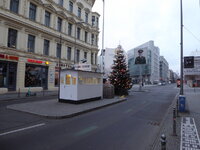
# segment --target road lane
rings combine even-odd
[[[69,119],[55,120],[48,123],[43,127],[25,131],[14,135],[7,135],[0,139],[0,145],[4,147],[1,147],[6,150],[13,149],[18,149],[22,150],[24,149],[35,150],[33,149],[41,150],[45,149],[68,150],[87,150],[91,149],[100,150],[120,150],[124,149],[129,150],[135,149],[140,150],[148,149],[151,145],[159,129],[158,125],[162,120],[168,108],[175,96],[178,91],[174,90],[173,85],[166,85],[168,86],[152,87],[146,92],[130,92],[131,94],[126,102],[114,105],[72,118]]]

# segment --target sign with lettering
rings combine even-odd
[[[197,129],[195,123],[194,118],[187,117],[183,117],[181,123],[181,139],[180,150],[190,150],[188,149],[195,150],[199,150],[200,148],[200,142]]]
[[[76,65],[75,66],[75,70],[80,70],[87,71],[91,71],[91,64],[78,64]]]
[[[42,64],[43,62],[43,61],[31,59],[27,59],[27,62],[34,63]]]
[[[15,56],[13,56],[5,54],[0,54],[0,58],[3,59],[11,60],[18,61],[19,59],[19,57]]]

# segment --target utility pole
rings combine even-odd
[[[102,71],[103,75],[105,71],[105,66],[104,57],[105,53],[104,46],[104,21],[105,17],[104,19],[105,15],[105,1],[103,0],[103,17],[102,30],[102,51],[101,52],[102,58],[101,62],[102,60]]]
[[[180,95],[183,95],[184,94],[183,89],[184,88],[183,85],[183,17],[182,4],[182,0],[180,0],[180,22],[181,26],[180,35],[181,33],[180,37],[181,35],[180,40],[181,40],[180,45],[180,69],[181,83],[180,91]]]
[[[60,98],[60,81],[61,67],[61,59],[60,61],[61,57],[61,54],[60,53],[58,64],[59,72],[59,76],[58,80],[59,78],[58,83],[58,101]],[[62,51],[62,37],[60,34],[60,41],[59,41],[61,48],[61,53]]]

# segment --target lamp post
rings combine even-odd
[[[184,94],[183,89],[183,17],[182,4],[182,0],[180,0],[180,23],[181,27],[180,34],[180,70],[181,82],[180,91],[180,95],[183,95]]]
[[[60,78],[61,68],[61,64],[60,66],[61,62],[60,63],[61,59],[60,61],[61,58],[61,53],[58,59],[59,59],[58,62],[59,73],[58,77],[59,75],[58,82],[58,101],[60,98]],[[62,50],[62,44],[61,46],[62,41],[62,37],[60,34],[60,39],[59,43],[61,47],[61,52]]]
[[[75,58],[76,48],[76,44],[77,32],[76,34],[77,30],[77,25],[79,24],[86,23],[83,21],[79,22],[76,22],[75,25],[75,29],[74,42],[75,40],[74,47],[74,67],[73,67],[75,70],[75,66],[76,60],[75,62],[76,56]]]
[[[103,0],[103,17],[102,30],[102,50],[101,54],[102,58],[102,72],[104,75],[105,69],[104,56],[105,55],[104,44],[104,27],[105,13],[105,1]]]

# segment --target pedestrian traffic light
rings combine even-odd
[[[194,68],[194,56],[190,56],[188,57],[184,57],[184,68]]]

